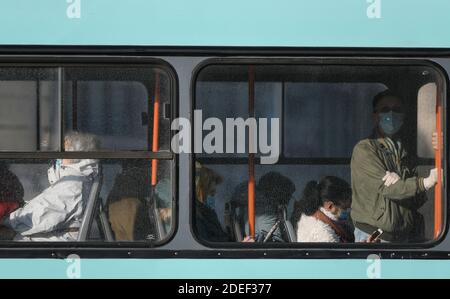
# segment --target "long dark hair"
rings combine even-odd
[[[295,203],[293,218],[294,223],[297,223],[302,214],[309,216],[313,215],[320,207],[322,207],[325,201],[330,201],[337,205],[341,205],[351,199],[351,186],[344,180],[334,176],[326,176],[319,181],[321,182],[312,181],[308,182],[304,190],[302,199]]]

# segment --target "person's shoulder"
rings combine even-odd
[[[376,139],[368,138],[361,140],[354,146],[353,151],[353,156],[357,155],[358,154],[370,152],[375,152],[377,148]]]
[[[333,229],[327,224],[323,222],[312,216],[307,216],[303,214],[300,219],[298,223],[298,235],[300,239],[317,242],[338,242],[339,238]]]
[[[374,146],[374,139],[370,138],[366,138],[357,142],[354,148],[373,148]]]

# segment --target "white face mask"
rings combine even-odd
[[[61,167],[63,163],[61,162],[64,160],[60,159],[57,159],[55,162],[55,168],[59,170]]]
[[[53,184],[60,179],[60,173],[62,164],[62,160],[60,159],[59,159],[55,161],[55,166],[48,169],[48,180],[50,184]]]

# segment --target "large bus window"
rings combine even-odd
[[[60,120],[58,93],[58,69],[54,68],[14,68],[6,67],[0,69],[0,141],[0,151],[59,151],[60,137],[58,133],[58,128]]]
[[[146,150],[151,148],[151,134],[153,115],[153,102],[156,90],[156,82],[158,82],[158,95],[161,108],[159,112],[159,129],[164,133],[159,135],[159,150],[169,150],[170,120],[167,115],[170,101],[169,78],[164,72],[152,69],[142,69],[122,67],[97,68],[91,69],[70,67],[66,69],[64,74],[65,124],[65,130],[79,130],[93,134],[100,138],[103,150]]]
[[[436,119],[443,121],[444,114],[436,115],[437,99],[443,88],[441,74],[426,63],[399,64],[383,62],[335,62],[328,64],[281,64],[256,62],[252,64],[209,64],[198,72],[195,84],[195,109],[202,112],[203,122],[210,118],[219,118],[226,129],[226,118],[261,119],[279,118],[279,156],[275,164],[261,162],[265,154],[257,141],[257,152],[253,154],[249,151],[250,127],[244,127],[245,151],[200,152],[195,153],[194,220],[194,230],[200,240],[208,242],[230,242],[295,243],[301,247],[301,243],[355,243],[368,245],[366,241],[407,244],[424,243],[438,239],[443,222],[445,168],[441,178],[436,168],[438,156],[432,143],[432,136],[438,129]],[[273,136],[270,126],[266,133],[257,125],[257,136],[267,133],[269,141]],[[229,142],[240,143],[235,132],[234,139],[224,138],[223,143]],[[379,229],[384,232],[373,241],[371,234]],[[213,130],[203,129],[202,140]],[[199,130],[194,130],[194,139],[199,139]],[[428,154],[422,154],[424,146]]]
[[[53,241],[86,242],[142,242],[159,245],[170,237],[174,229],[174,157],[169,148],[171,112],[170,105],[173,95],[169,73],[162,68],[154,66],[124,67],[112,66],[74,66],[53,68],[0,68],[1,79],[0,84],[1,126],[0,133],[5,143],[1,142],[0,163],[0,239],[6,241],[42,242]]]

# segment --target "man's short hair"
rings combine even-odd
[[[389,89],[383,90],[385,91],[380,92],[374,96],[372,103],[373,110],[374,114],[376,112],[376,108],[381,99],[387,97],[393,97],[397,98],[402,102],[403,102],[402,98],[397,94],[393,92]]]
[[[99,149],[100,145],[100,141],[95,135],[91,134],[83,133],[73,131],[66,133],[64,139],[65,147],[65,151],[73,151],[84,152],[95,151]],[[70,159],[72,163],[78,163],[82,161],[81,159]]]

